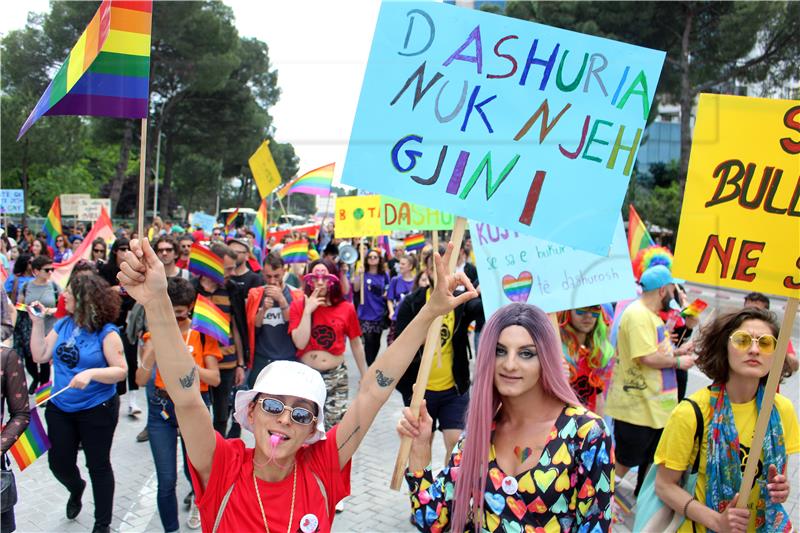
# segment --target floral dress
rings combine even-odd
[[[611,503],[614,487],[614,458],[611,435],[600,417],[582,407],[566,406],[558,417],[549,435],[538,464],[532,469],[515,476],[505,474],[497,463],[494,445],[491,445],[484,499],[483,531],[502,533],[595,533],[610,531],[611,517]],[[414,523],[420,531],[437,533],[449,530],[456,481],[461,460],[464,436],[455,447],[448,464],[434,480],[431,470],[406,473],[406,480],[410,488]],[[466,531],[473,532],[472,516],[465,525]]]

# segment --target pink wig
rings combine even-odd
[[[561,342],[546,314],[539,308],[528,304],[512,303],[498,310],[488,321],[484,327],[481,336],[467,417],[462,459],[455,485],[454,507],[452,513],[452,532],[462,532],[471,506],[473,513],[473,521],[476,531],[480,531],[483,520],[484,493],[488,464],[492,422],[502,399],[494,384],[497,339],[505,328],[515,325],[525,328],[535,343],[541,368],[540,384],[545,392],[567,404],[577,406],[581,404],[563,372]]]

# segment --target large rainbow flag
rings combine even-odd
[[[640,217],[635,209],[632,203],[629,205],[628,234],[628,242],[631,259],[635,259],[638,253],[643,249],[655,245],[653,240]]]
[[[148,113],[151,33],[152,0],[104,0],[21,128],[17,140],[43,115],[85,115],[124,118],[146,118]]]
[[[224,285],[224,273],[223,260],[209,249],[198,243],[193,243],[191,247],[188,266],[190,272],[198,276],[205,276],[213,280],[219,285]]]
[[[55,248],[56,244],[55,242],[58,235],[62,234],[61,214],[60,201],[60,196],[57,195],[49,211],[43,227],[43,230],[47,237],[47,242],[51,247]]]
[[[334,174],[335,162],[330,164],[317,168],[293,180],[276,192],[278,198],[283,199],[286,195],[300,193],[321,196],[329,196]]]
[[[308,249],[308,241],[304,240],[289,242],[282,247],[280,253],[286,264],[297,263],[307,263],[309,260]]]
[[[50,449],[51,444],[40,420],[37,409],[30,409],[30,421],[27,429],[9,449],[21,472]]]
[[[261,251],[261,255],[260,260],[263,261],[266,257],[268,241],[268,220],[267,201],[264,197],[256,214],[252,229],[255,236],[255,244]]]
[[[226,346],[230,345],[230,319],[228,315],[220,310],[210,299],[198,293],[194,308],[191,327],[199,332],[212,337],[218,341],[220,345]]]
[[[109,247],[113,242],[115,238],[110,217],[103,206],[100,215],[78,249],[67,261],[53,265],[54,269],[51,280],[59,284],[62,288],[66,288],[71,273],[75,265],[82,260],[90,261],[93,242],[98,237],[103,239]]]

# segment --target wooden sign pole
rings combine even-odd
[[[139,178],[138,201],[138,223],[137,227],[139,240],[143,239],[148,236],[144,232],[145,190],[146,192],[145,173],[145,169],[147,138],[147,129],[148,119],[144,118],[141,122],[140,147],[140,161]]]
[[[417,377],[414,388],[410,405],[411,412],[418,417],[420,408],[424,398],[436,346],[440,345],[440,333],[443,317],[436,318],[429,328],[425,343]],[[400,489],[411,450],[412,439],[404,437],[401,442],[396,461],[393,475],[390,484],[391,489],[396,490]],[[447,267],[449,272],[454,271],[458,258],[458,253],[460,249],[466,227],[466,219],[460,216],[456,218],[450,241],[454,244],[454,250]]]
[[[432,233],[432,243],[434,252],[438,252],[439,248],[439,238],[438,231],[435,229]],[[436,342],[435,349],[436,358],[438,366],[440,367],[442,361],[441,346],[441,342]],[[435,267],[432,273],[428,273],[433,275],[434,286],[437,279],[437,273]],[[454,249],[454,253],[456,252]]]
[[[359,258],[360,256],[359,264],[362,270],[359,276],[360,296],[360,305],[364,305],[364,279],[366,272],[365,258],[364,249],[365,247],[362,241],[359,244]]]
[[[745,508],[749,500],[751,490],[762,450],[770,415],[774,404],[774,399],[782,370],[794,320],[800,300],[796,298],[789,298],[786,307],[772,363],[759,412],[749,454],[747,459],[736,507]]]

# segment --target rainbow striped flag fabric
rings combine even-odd
[[[420,233],[421,234],[416,234],[405,237],[404,242],[404,247],[407,252],[414,251],[418,251],[423,249],[425,245],[425,239],[424,234]]]
[[[30,421],[27,429],[9,449],[21,472],[30,465],[38,458],[45,454],[50,449],[51,444],[40,420],[37,409],[30,410]]]
[[[335,163],[329,164],[315,169],[291,181],[276,193],[279,199],[283,199],[286,195],[300,193],[321,196],[325,196],[329,195],[334,175]]]
[[[96,238],[102,238],[107,244],[109,248],[116,237],[114,233],[110,217],[103,206],[100,215],[93,225],[91,230],[85,237],[83,243],[73,254],[67,261],[60,263],[54,265],[54,272],[50,279],[65,289],[71,273],[75,265],[82,260],[91,260],[91,253],[93,242]]]
[[[51,206],[44,224],[43,229],[46,235],[48,244],[52,247],[55,247],[55,241],[58,235],[62,234],[60,196],[56,196],[55,200]]]
[[[37,388],[34,392],[34,403],[39,404],[49,399],[52,394],[52,390],[53,386],[52,381],[48,381],[48,382],[44,384]]]
[[[268,241],[267,239],[268,229],[268,218],[267,203],[266,198],[263,199],[257,212],[255,218],[252,228],[254,233],[257,247],[261,250],[262,257],[260,258],[262,262],[266,257]]]
[[[104,0],[21,128],[17,140],[43,115],[84,115],[123,118],[146,118],[148,113],[152,8],[152,0]]]
[[[680,313],[682,317],[697,317],[708,307],[708,303],[700,299],[696,299],[692,302],[685,308]]]
[[[281,248],[281,255],[285,263],[289,264],[292,263],[306,263],[309,261],[308,248],[308,241],[304,240],[288,242]]]
[[[188,266],[188,270],[194,275],[208,277],[220,285],[224,284],[224,273],[223,260],[209,249],[198,243],[193,243],[191,247]]]
[[[655,245],[653,240],[640,217],[635,209],[632,203],[629,206],[628,243],[631,259],[635,259],[638,253],[643,249]]]
[[[199,332],[214,338],[223,346],[227,346],[231,344],[230,339],[230,319],[228,315],[220,310],[210,299],[198,293],[194,308],[191,327]]]
[[[20,312],[27,312],[27,305],[23,303],[19,303],[19,302],[14,305],[15,310],[16,310]]]
[[[237,207],[226,219],[225,225],[224,227],[224,231],[226,235],[229,233],[229,229],[234,223],[239,211],[239,207]]]

